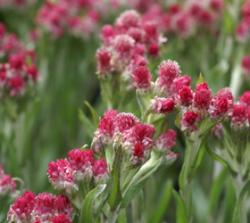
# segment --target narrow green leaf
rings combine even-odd
[[[219,198],[220,200],[221,193],[223,190],[223,185],[225,184],[225,180],[228,175],[226,174],[228,173],[226,169],[224,168],[214,181],[212,185],[212,188],[210,193],[209,204],[209,216],[211,216],[216,209],[218,204]]]
[[[184,201],[183,200],[179,194],[174,190],[173,189],[173,194],[175,198],[176,202],[176,207],[177,205],[176,210],[177,208],[176,215],[176,223],[188,223],[188,219],[186,210]]]
[[[158,168],[161,164],[162,159],[157,156],[159,155],[153,152],[151,154],[151,158],[142,166],[132,179],[131,182],[125,190],[121,204],[122,207],[126,207],[134,196],[143,186],[145,182]]]
[[[172,189],[173,185],[172,186],[172,181],[168,181],[165,186],[163,190],[163,192],[161,196],[160,197],[159,201],[156,203],[158,204],[156,208],[155,207],[153,213],[149,218],[148,223],[153,223],[151,222],[157,223],[161,223],[164,216],[166,212],[166,210],[169,204],[171,197],[172,193]]]
[[[93,121],[95,126],[97,126],[99,121],[99,117],[96,111],[93,107],[88,101],[84,101],[84,103],[88,108],[90,112],[92,117],[92,121]]]
[[[83,204],[81,211],[80,219],[79,223],[87,222],[90,223],[96,223],[95,215],[95,208],[96,208],[97,210],[98,206],[94,208],[94,203],[96,203],[98,198],[105,190],[107,185],[105,185],[103,184],[99,185],[88,193],[85,198]]]
[[[122,159],[123,153],[122,155],[122,150],[119,146],[119,148],[116,148],[115,158],[113,164],[111,176],[110,187],[111,192],[109,198],[109,204],[111,208],[111,209],[115,209],[121,199],[121,197],[120,180],[121,171]]]

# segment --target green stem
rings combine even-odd
[[[235,179],[235,184],[236,198],[236,202],[233,217],[233,223],[247,223],[247,213],[245,201],[248,191],[250,185],[250,181],[247,182],[247,183],[243,181],[241,176],[237,176]]]
[[[188,222],[192,222],[192,179],[197,166],[197,162],[196,162],[198,157],[201,145],[201,138],[194,137],[196,138],[192,139],[188,139],[186,143],[186,149],[185,153],[184,162],[180,175],[179,181],[180,189],[180,193],[185,203],[186,210],[188,218]]]

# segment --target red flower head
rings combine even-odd
[[[174,79],[173,82],[172,86],[171,87],[171,92],[175,94],[178,94],[179,90],[180,90],[185,86],[190,86],[192,80],[190,76],[186,75],[182,75],[184,76],[180,76]]]
[[[157,97],[153,100],[152,104],[152,108],[154,112],[159,113],[168,113],[173,111],[175,106],[175,100],[174,102],[173,98],[163,98]]]
[[[118,18],[116,22],[116,24],[119,28],[120,27],[124,29],[127,29],[131,27],[138,27],[140,24],[140,15],[134,10],[130,10],[123,12]]]
[[[10,92],[11,96],[15,96],[21,94],[24,89],[25,85],[24,79],[19,75],[16,75],[12,77],[9,80],[9,84]]]
[[[157,84],[159,87],[169,91],[170,89],[170,87],[174,80],[180,73],[180,68],[177,62],[176,61],[168,60],[167,61],[163,61],[160,65],[158,70],[159,76],[157,80]]]
[[[35,202],[34,207],[32,213],[32,218],[35,220],[41,221],[41,222],[45,221],[45,222],[49,221],[50,222],[54,217],[54,216],[63,214],[64,215],[69,219],[71,219],[72,213],[73,210],[69,201],[67,197],[61,196],[56,196],[49,193],[39,193],[35,198]]]
[[[98,159],[100,160],[95,160],[93,167],[93,170],[94,176],[97,181],[102,180],[107,178],[108,174],[108,168],[106,160],[102,159]]]
[[[11,176],[4,174],[2,175],[0,175],[0,196],[3,195],[10,194],[8,193],[13,193],[15,191],[16,187],[16,183]]]
[[[245,91],[240,98],[240,102],[243,103],[248,107],[250,107],[250,91]]]
[[[148,152],[151,148],[153,145],[153,137],[155,132],[155,128],[149,124],[137,123],[136,125],[124,133],[124,144],[125,148],[128,148],[129,152],[133,154],[134,154],[134,149],[138,150],[136,153],[141,153],[139,152],[138,151],[141,150]]]
[[[62,214],[61,214],[59,215],[58,215],[52,218],[51,222],[54,223],[72,223],[72,222],[66,215]]]
[[[192,89],[188,86],[185,86],[179,90],[177,98],[178,98],[178,100],[182,106],[188,106],[192,104],[193,98],[193,93]]]
[[[233,126],[237,127],[240,126],[238,127],[244,126],[245,123],[247,119],[247,106],[245,104],[239,103],[240,104],[235,104],[233,105],[233,109],[231,117],[231,121]]]
[[[97,73],[98,73],[100,77],[106,76],[107,75],[111,73],[112,71],[111,58],[111,54],[108,49],[104,48],[101,48],[96,52],[96,56],[98,69]]]
[[[115,119],[115,129],[116,133],[117,131],[121,133],[122,133],[127,130],[131,128],[137,123],[139,122],[138,118],[131,113],[121,113],[117,114],[117,115]]]
[[[11,206],[8,212],[8,217],[7,215],[8,222],[31,222],[31,214],[33,210],[35,202],[35,196],[32,192],[28,191],[26,192],[15,200],[15,201]]]
[[[48,168],[48,176],[51,183],[55,188],[60,190],[64,190],[69,193],[77,189],[77,186],[76,186],[73,174],[73,171],[69,162],[65,159],[61,159],[61,160],[54,161],[49,163]]]
[[[211,91],[207,84],[208,83],[201,83],[196,86],[196,90],[194,96],[194,105],[199,109],[203,110],[207,110],[209,107],[211,100],[212,94],[211,96]]]
[[[109,44],[112,39],[113,39],[116,33],[116,32],[113,27],[112,25],[104,25],[101,31],[101,36],[102,40],[105,44]]]
[[[73,149],[68,154],[68,160],[70,164],[72,169],[73,169],[74,175],[77,178],[75,179],[81,180],[85,178],[85,177],[89,178],[92,177],[92,165],[94,162],[93,150],[89,150]]]
[[[109,110],[105,112],[105,113],[101,119],[98,126],[98,130],[99,134],[112,138],[114,134],[115,127],[114,125],[114,121],[116,117],[117,113],[118,115],[117,111],[113,110]]]
[[[138,66],[133,69],[132,77],[133,81],[134,88],[135,87],[137,89],[146,90],[150,88],[151,84],[151,74],[147,67],[145,66]]]
[[[224,117],[226,115],[231,111],[233,104],[233,96],[231,92],[228,88],[225,88],[218,91],[218,92],[212,100],[211,103],[209,111],[211,116],[214,118]]]
[[[157,140],[156,143],[156,148],[161,151],[167,151],[172,150],[170,149],[176,145],[176,132],[172,129],[168,129],[166,132],[161,135],[160,136]]]
[[[188,111],[184,113],[182,117],[181,124],[183,130],[184,130],[188,129],[186,130],[192,131],[197,129],[197,124],[200,118],[198,114],[192,111]]]
[[[114,49],[118,55],[119,58],[123,58],[130,57],[131,55],[132,50],[135,44],[135,43],[134,39],[130,37],[131,36],[124,34],[120,34],[122,35],[117,35],[114,39],[112,43],[112,45],[114,48]]]

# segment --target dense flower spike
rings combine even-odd
[[[56,223],[63,222],[67,222],[71,223],[73,209],[69,201],[66,197],[62,196],[57,196],[47,193],[41,193],[36,196],[33,192],[26,192],[18,198],[16,200],[11,206],[8,213],[8,222],[10,223],[15,222],[20,223],[37,222],[41,223],[45,222]]]
[[[0,24],[2,32],[1,34],[2,36],[0,43],[0,50],[2,56],[0,62],[0,87],[1,85],[0,94],[0,98],[11,97],[18,97],[24,95],[29,89],[31,87],[35,84],[38,78],[38,72],[34,62],[35,62],[35,55],[33,51],[26,49],[24,45],[20,41],[15,34],[10,34],[6,32],[3,24]]]

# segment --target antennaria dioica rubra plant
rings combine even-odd
[[[7,200],[14,200],[8,210],[0,210],[1,216],[7,215],[6,222],[53,222],[197,222],[248,222],[249,198],[249,140],[250,112],[249,74],[250,67],[249,52],[249,1],[196,0],[182,1],[145,1],[135,0],[126,2],[112,1],[105,2],[74,0],[53,0],[27,6],[38,9],[36,20],[32,21],[32,44],[36,45],[37,60],[41,76],[38,99],[28,101],[29,105],[16,114],[14,125],[10,110],[2,116],[10,120],[8,128],[3,127],[3,132],[12,132],[10,139],[2,138],[0,160],[3,165],[0,169],[0,205],[9,206]],[[31,79],[23,85],[20,80],[2,82],[1,95],[9,99],[15,110],[30,93],[22,86],[32,86],[36,75],[32,54],[28,54],[29,59],[23,59],[24,55],[14,56],[7,60],[8,66],[2,66],[0,79],[6,73],[9,79],[13,70],[21,69],[17,76],[29,71]],[[26,26],[16,27],[4,12],[3,18],[11,29],[26,37],[22,30],[27,30]],[[124,8],[132,8],[123,12],[113,21],[114,15]],[[79,105],[86,99],[84,111],[79,110]],[[23,1],[17,11],[26,12]],[[93,76],[95,60],[97,69],[97,78]],[[97,33],[100,37],[101,46],[96,50],[98,40]],[[111,23],[99,29],[106,21]],[[16,147],[11,151],[12,143]],[[10,108],[4,104],[3,109]],[[45,171],[47,165],[47,181]]]

